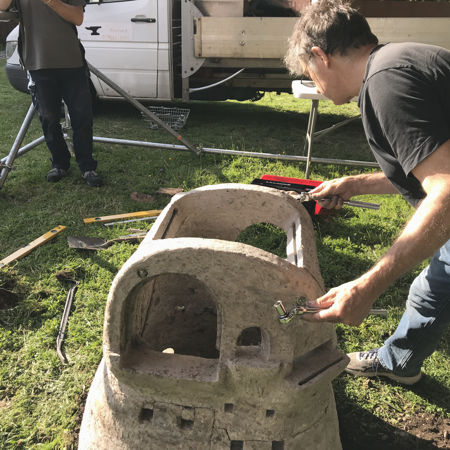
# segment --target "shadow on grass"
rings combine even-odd
[[[337,238],[350,239],[352,244],[365,246],[378,244],[383,245],[390,245],[398,235],[398,227],[394,224],[388,222],[352,223],[346,220],[351,218],[355,214],[345,212],[346,217],[339,217],[337,212],[334,219],[330,214],[328,222],[316,222],[316,229],[323,235],[332,235],[334,239]]]
[[[411,391],[413,392],[430,403],[439,406],[445,410],[449,410],[450,400],[450,391],[433,377],[428,375],[424,374],[419,382],[413,386],[410,387]]]
[[[278,109],[271,106],[254,103],[222,102],[202,102],[194,101],[187,104],[170,103],[161,106],[189,108],[190,112],[186,125],[181,132],[193,144],[199,144],[205,147],[226,148],[274,153],[283,153],[289,155],[303,155],[305,136],[309,114],[309,107],[305,110],[304,104],[297,110]],[[365,140],[361,124],[355,121],[317,141],[314,145],[314,156],[342,159],[361,159],[374,161]],[[100,102],[96,109],[96,117],[99,121],[119,119],[135,126],[140,113],[131,104],[120,102]],[[349,118],[343,114],[326,114],[320,114],[320,126],[316,129],[323,129]],[[151,132],[151,140],[162,140],[171,139],[169,134],[161,130]],[[338,143],[348,142],[343,153],[335,148]],[[198,135],[202,136],[202,142],[197,142]]]
[[[377,450],[381,449],[386,450],[433,450],[440,448],[433,443],[434,437],[438,438],[439,434],[436,432],[436,436],[430,437],[432,440],[424,439],[392,425],[377,417],[369,411],[362,408],[355,402],[346,397],[343,386],[335,386],[336,404],[339,421],[340,434],[343,450]],[[443,392],[443,387],[439,385],[436,392]]]
[[[367,258],[361,257],[354,253],[338,251],[334,248],[326,246],[319,241],[317,246],[319,263],[324,281],[326,286],[332,287],[340,285],[355,278],[355,274],[362,273],[369,268],[372,263],[372,261]]]
[[[340,433],[342,446],[343,450],[379,450],[382,448],[384,450],[434,450],[438,448],[433,442],[419,438],[407,432],[388,424],[362,408],[355,403],[348,403],[344,406],[340,405],[337,407],[340,426]]]

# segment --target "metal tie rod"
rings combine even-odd
[[[92,65],[88,62],[88,66],[90,70],[94,74],[108,85],[117,92],[146,116],[159,125],[167,131],[179,141],[184,144],[187,148],[197,154],[199,154],[202,152],[202,148],[198,146],[195,146],[190,143],[178,133],[142,104],[135,99],[113,81]]]
[[[262,158],[284,160],[304,162],[308,160],[307,156],[292,155],[267,153],[214,148],[202,147],[202,152],[204,153],[219,154],[233,156],[240,156],[256,158]],[[185,151],[188,150],[185,146],[173,144],[139,141],[123,139],[94,136],[93,138],[94,142],[109,144],[117,144],[133,146]],[[311,162],[326,164],[331,164],[380,168],[377,162],[365,161],[311,157]]]

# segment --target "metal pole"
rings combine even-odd
[[[5,163],[2,158],[0,168],[1,168],[0,177],[0,188],[2,187],[5,181],[7,176],[12,169],[12,165],[19,152],[20,146],[24,138],[34,116],[35,110],[33,103],[31,104],[25,118],[17,135],[14,142],[9,154],[5,159]]]
[[[257,158],[270,158],[282,160],[296,161],[303,162],[308,161],[306,156],[289,155],[265,153],[232,150],[202,147],[202,152],[207,153],[219,154],[235,156],[241,156]],[[100,143],[115,144],[165,149],[168,150],[178,150],[185,151],[189,150],[185,146],[172,144],[150,142],[129,140],[112,138],[98,137],[94,136],[93,140]],[[345,160],[311,157],[310,161],[315,163],[332,164],[368,167],[379,168],[379,166],[376,162],[351,160]]]
[[[317,118],[319,101],[313,98],[311,105],[311,107],[308,124],[307,131],[305,139],[305,148],[307,145],[307,156],[305,174],[305,178],[307,179],[309,178],[311,162],[312,154],[312,145],[314,137],[314,131]]]
[[[93,66],[88,62],[88,66],[91,72],[93,73],[117,92],[146,116],[159,125],[167,131],[179,141],[185,145],[188,149],[198,154],[202,153],[202,148],[195,146],[190,143],[178,133],[169,126],[158,117],[130,95],[114,82]]]

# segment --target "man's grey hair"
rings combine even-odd
[[[319,47],[327,54],[331,55],[335,53],[345,55],[350,51],[371,44],[378,44],[378,38],[372,33],[369,25],[364,17],[346,1],[338,0],[320,0],[304,10],[300,18],[295,25],[293,33],[289,40],[287,53],[284,60],[287,68],[293,75],[301,75],[312,55],[311,51],[312,47]]]

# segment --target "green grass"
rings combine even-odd
[[[66,235],[85,235],[112,238],[126,233],[127,225],[106,228],[98,224],[84,226],[81,218],[140,210],[163,208],[170,200],[168,196],[156,194],[152,205],[130,199],[131,192],[154,193],[160,187],[179,187],[188,190],[204,185],[231,182],[248,183],[266,173],[304,178],[304,164],[258,159],[212,155],[195,156],[191,153],[113,145],[95,144],[95,154],[106,185],[100,189],[87,188],[74,164],[67,178],[56,184],[47,183],[44,176],[50,167],[48,150],[43,144],[17,160],[0,194],[0,259],[8,255],[57,225],[67,225],[67,231],[0,272],[0,449],[74,448],[87,392],[101,356],[102,331],[105,302],[111,283],[118,270],[136,249],[135,244],[121,243],[97,253],[76,251],[67,247]],[[362,380],[341,374],[334,383],[344,449],[372,448],[366,442],[379,442],[380,436],[388,436],[382,448],[425,448],[425,441],[398,440],[399,421],[426,414],[438,420],[449,419],[450,389],[450,342],[448,332],[436,352],[426,362],[424,369],[426,376],[415,388],[404,388],[388,382]],[[309,104],[286,95],[269,94],[257,103],[244,102],[191,103],[189,121],[182,133],[191,143],[211,147],[286,154],[301,154]],[[355,278],[385,252],[413,210],[398,196],[364,196],[363,200],[382,203],[380,211],[347,208],[316,223],[317,244],[322,275],[328,288]],[[376,306],[388,308],[388,318],[370,317],[358,328],[337,325],[339,345],[343,352],[376,347],[393,331],[401,315],[409,284],[421,268],[417,267],[394,284],[378,300]],[[95,119],[95,135],[172,143],[173,139],[165,132],[149,130],[139,113],[124,103],[101,104]],[[29,97],[11,90],[2,68],[0,72],[0,157],[8,153],[29,105]],[[372,160],[359,122],[355,122],[315,143],[314,156]],[[71,364],[62,366],[56,354],[55,341],[70,281],[57,281],[55,274],[66,269],[81,283],[74,302],[65,341],[65,349]],[[272,226],[257,225],[241,236],[241,240],[283,256],[285,236]],[[318,127],[323,127],[358,112],[355,104],[339,108],[322,101]],[[322,180],[362,172],[368,169],[314,164],[310,178]],[[26,142],[42,135],[36,118],[27,135]],[[131,226],[148,229],[149,223],[141,222]],[[358,433],[351,427],[358,424]]]

